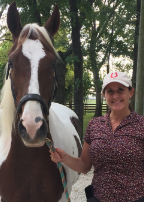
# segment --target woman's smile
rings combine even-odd
[[[114,104],[118,104],[122,101],[118,101],[117,102],[113,102]]]

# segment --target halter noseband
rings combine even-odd
[[[36,94],[28,94],[24,96],[23,96],[18,105],[17,109],[17,113],[21,113],[22,106],[28,101],[37,101],[43,106],[43,110],[47,116],[48,114],[48,109],[49,111],[48,106],[45,101],[40,95]]]
[[[8,66],[6,74],[6,80],[7,80],[9,75],[11,82],[11,88],[12,94],[16,108],[17,108],[17,112],[18,114],[21,113],[22,106],[28,101],[37,101],[43,106],[43,110],[46,115],[49,115],[49,110],[52,100],[55,96],[57,88],[57,84],[58,80],[57,78],[55,66],[56,62],[56,60],[53,61],[52,66],[51,68],[54,69],[54,77],[53,81],[51,97],[50,98],[48,103],[48,105],[45,101],[39,94],[27,94],[21,98],[20,103],[19,101],[18,107],[16,101],[16,97],[14,93],[13,88],[12,82],[11,75],[9,72],[13,67],[12,61],[10,58],[8,61]]]

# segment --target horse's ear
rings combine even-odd
[[[20,17],[18,12],[17,7],[15,2],[12,2],[9,7],[7,15],[7,24],[9,29],[13,35],[14,37],[18,37],[22,29],[22,27],[20,21]]]
[[[60,14],[59,9],[57,5],[55,5],[55,7],[52,13],[52,14],[47,21],[44,26],[46,28],[50,35],[51,36],[53,37],[57,32],[59,28],[60,24]]]

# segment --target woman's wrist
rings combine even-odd
[[[67,164],[70,159],[69,160],[70,156],[66,153],[66,151],[62,159],[61,160],[62,163]]]

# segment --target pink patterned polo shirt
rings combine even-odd
[[[94,176],[92,182],[94,187],[95,193],[96,198],[100,200],[100,202],[132,202],[144,197],[144,116],[139,115],[133,111],[127,116],[113,132],[110,121],[110,112],[103,116],[92,119],[89,123],[85,134],[84,139],[89,145],[90,143],[89,153],[92,163],[94,167]]]

